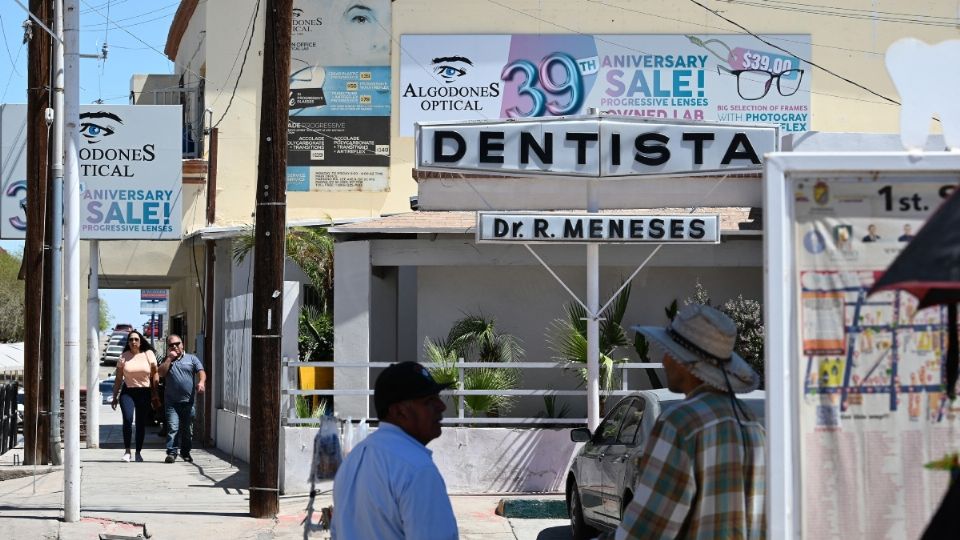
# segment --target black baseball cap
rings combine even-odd
[[[389,406],[402,401],[421,398],[435,394],[454,385],[453,382],[442,384],[436,382],[426,368],[417,362],[403,362],[392,364],[383,370],[377,378],[375,384],[374,402],[378,418],[382,419],[386,416]]]

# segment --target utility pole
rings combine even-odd
[[[48,297],[52,299],[50,307],[51,369],[49,380],[51,414],[50,419],[50,450],[51,464],[62,465],[62,444],[60,431],[62,348],[62,289],[63,201],[63,171],[64,99],[64,85],[63,12],[63,0],[54,0],[54,33],[58,39],[53,39],[53,98],[54,120],[52,132],[51,155],[50,167],[52,176],[50,213],[52,217],[52,241],[49,260],[52,278],[48,282],[51,292]]]
[[[28,49],[27,176],[27,231],[23,257],[25,289],[24,395],[24,464],[33,465],[47,463],[45,429],[40,429],[41,424],[49,425],[49,417],[41,419],[41,378],[47,376],[41,369],[42,310],[44,266],[44,230],[46,221],[48,138],[47,110],[49,106],[50,44],[50,37],[34,23]],[[29,7],[32,13],[48,26],[51,19],[49,3],[43,0],[30,0]]]
[[[65,223],[64,244],[64,369],[65,390],[64,447],[64,522],[78,522],[80,518],[80,467],[79,452],[80,448],[79,393],[80,365],[79,342],[80,338],[79,231],[80,186],[79,165],[79,11],[78,0],[63,0],[64,56],[64,124],[65,136],[64,219]]]
[[[251,384],[257,384],[257,391],[251,391],[250,448],[250,515],[256,518],[271,518],[277,515],[279,508],[279,433],[280,411],[279,403],[286,209],[286,170],[290,55],[292,14],[292,0],[267,0],[265,14],[265,36],[259,136],[259,157],[256,193],[254,278],[251,359]]]

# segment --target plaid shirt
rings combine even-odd
[[[616,539],[655,538],[683,538],[712,539],[716,538],[765,539],[765,430],[762,423],[740,416],[744,426],[743,435],[734,415],[729,395],[701,385],[676,407],[661,415],[653,429],[638,467],[639,477],[633,500],[626,510],[621,524],[616,533]]]

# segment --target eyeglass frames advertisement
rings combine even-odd
[[[718,66],[718,74],[725,72],[737,77],[737,90],[740,97],[745,100],[758,100],[764,98],[769,92],[775,80],[778,93],[782,96],[792,96],[798,91],[804,73],[803,69],[789,69],[776,73],[766,70],[756,69],[734,70],[722,70]]]

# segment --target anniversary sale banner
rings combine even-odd
[[[777,124],[786,132],[802,132],[810,129],[810,68],[799,58],[810,58],[810,35],[774,35],[760,36],[780,49],[748,35],[579,35],[556,34],[552,35],[407,35],[401,36],[400,135],[413,136],[415,122],[468,120],[575,115],[594,107],[607,114],[655,118]]]

